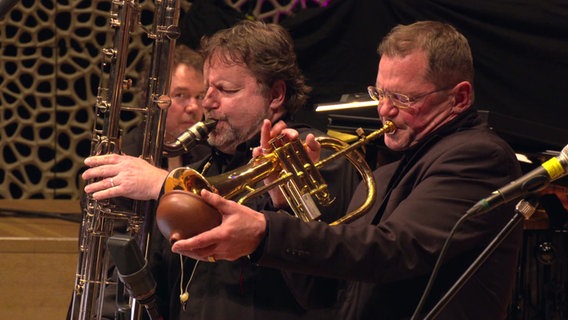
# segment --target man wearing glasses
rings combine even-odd
[[[408,319],[414,314],[444,243],[456,222],[476,203],[520,175],[519,165],[511,148],[488,128],[472,106],[474,98],[473,82],[474,74],[471,50],[465,37],[449,24],[426,21],[394,28],[380,44],[378,51],[381,56],[375,85],[368,88],[370,96],[378,102],[378,113],[382,122],[391,121],[398,129],[384,136],[385,146],[402,154],[401,159],[378,168],[374,173],[377,184],[377,193],[373,207],[366,215],[348,224],[333,226],[318,222],[306,223],[277,212],[259,213],[205,191],[200,195],[227,217],[220,226],[189,239],[175,242],[172,251],[203,260],[209,256],[229,260],[248,255],[259,265],[347,281],[338,298],[338,319]],[[521,230],[516,228],[438,314],[437,319],[505,319],[511,296],[517,257],[520,248]],[[513,215],[512,204],[507,204],[482,215],[471,216],[457,229],[433,286],[417,318],[422,319],[439,301]],[[361,186],[352,200],[351,207],[356,207],[366,195],[366,190]],[[261,146],[265,147],[270,137],[270,125],[264,125]],[[306,141],[311,155],[317,157],[317,145],[308,137]],[[287,128],[283,133],[294,134]]]

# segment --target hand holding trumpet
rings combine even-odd
[[[220,225],[193,237],[176,241],[172,246],[172,251],[198,260],[209,261],[209,257],[219,260],[226,260],[233,261],[243,256],[249,255],[257,248],[265,234],[266,230],[266,220],[263,214],[230,200],[227,200],[220,196],[204,189],[200,193],[201,198],[208,204],[217,209],[222,214],[222,221]]]
[[[280,135],[284,135],[290,140],[298,139],[299,135],[298,131],[287,127],[286,123],[282,121],[277,122],[273,127],[271,123],[268,119],[265,119],[261,128],[261,135],[260,146],[255,148],[253,151],[253,157],[257,157],[268,154],[274,151],[273,147],[270,143],[270,141]],[[320,144],[316,140],[314,135],[310,133],[306,137],[304,145],[310,159],[315,162],[319,159],[321,148]],[[275,208],[285,208],[288,204],[284,196],[279,188],[271,188],[268,192]],[[269,184],[277,178],[276,174],[265,179],[265,184]]]
[[[204,189],[200,193],[201,199],[220,212],[222,216],[220,225],[190,238],[176,241],[172,247],[172,251],[192,258],[205,261],[216,260],[228,260],[232,261],[250,254],[258,247],[266,232],[266,219],[263,214],[213,193]],[[262,126],[260,146],[253,150],[253,158],[268,154],[273,151],[269,141],[275,137],[282,134],[291,140],[298,139],[299,133],[295,130],[287,127],[285,123],[281,121],[272,126],[269,120],[265,120]],[[305,148],[313,162],[318,159],[321,149],[319,144],[315,139],[314,135],[310,134],[306,137]],[[286,201],[279,188],[273,188],[269,192],[275,207],[283,207],[287,205]],[[277,178],[276,174],[266,178],[264,183],[268,183]]]

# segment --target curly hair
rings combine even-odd
[[[262,86],[269,88],[278,80],[284,81],[286,85],[286,96],[284,104],[288,112],[292,114],[304,105],[311,89],[306,83],[303,75],[298,65],[292,39],[289,33],[280,25],[258,21],[242,20],[230,28],[222,30],[209,37],[201,38],[201,52],[207,62],[215,55],[227,63],[236,63],[246,65]]]

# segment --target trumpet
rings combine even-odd
[[[221,221],[221,214],[202,200],[199,196],[201,190],[205,189],[218,194],[227,199],[236,199],[241,204],[275,187],[279,187],[295,215],[306,222],[319,220],[322,216],[315,202],[325,207],[334,201],[319,170],[331,161],[344,155],[358,171],[366,185],[368,191],[366,199],[359,207],[330,223],[331,226],[349,222],[358,218],[367,212],[374,202],[376,191],[376,184],[373,178],[371,169],[366,161],[363,153],[359,150],[362,146],[384,134],[393,132],[397,129],[392,122],[386,121],[381,128],[366,136],[358,129],[359,139],[352,145],[332,137],[316,137],[322,148],[330,148],[336,151],[332,155],[315,163],[310,160],[302,142],[298,139],[289,141],[285,136],[281,135],[271,140],[272,152],[253,159],[246,165],[226,173],[206,178],[192,168],[178,168],[169,173],[164,185],[164,193],[159,202],[156,214],[156,222],[161,232],[172,243],[178,240],[188,238],[219,225]],[[259,187],[255,187],[259,182],[274,174],[278,174],[278,179]]]

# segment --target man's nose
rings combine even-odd
[[[207,109],[216,108],[218,104],[216,100],[216,96],[215,89],[211,87],[209,87],[206,92],[201,103],[202,107]]]
[[[386,97],[385,97],[378,106],[378,114],[382,117],[391,117],[395,116],[398,112],[398,108],[393,104],[390,98]]]
[[[184,106],[183,106],[185,111],[189,113],[190,112],[195,111],[193,110],[197,109],[201,108],[201,103],[198,98],[192,97],[185,102]]]

